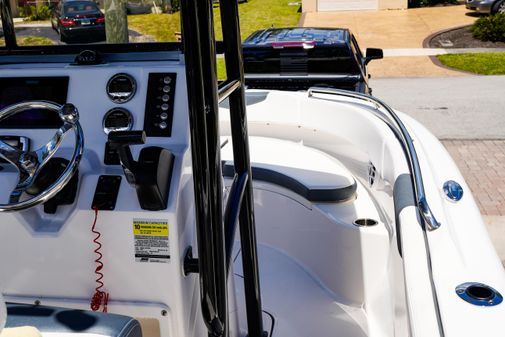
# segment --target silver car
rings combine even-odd
[[[488,14],[505,13],[505,0],[465,0],[466,6],[467,9],[474,10],[480,13]]]

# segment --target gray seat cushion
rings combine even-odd
[[[6,327],[9,328],[27,326],[32,326],[36,328],[43,334],[46,332],[67,333],[73,333],[78,334],[83,333],[100,335],[110,337],[142,337],[142,332],[139,322],[131,317],[120,315],[54,307],[38,306],[22,304],[7,303],[7,318]]]

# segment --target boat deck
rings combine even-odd
[[[318,337],[363,337],[367,335],[364,329],[366,317],[364,311],[360,308],[351,307],[340,304],[324,286],[310,275],[302,266],[285,254],[278,250],[264,245],[259,245],[258,253],[259,259],[260,279],[263,309],[274,317],[273,336],[278,337],[288,336],[292,337],[301,336],[299,337],[313,336],[316,331]],[[239,301],[244,301],[241,257],[237,255],[234,266],[236,287],[238,291],[237,297]],[[239,308],[244,308],[244,305],[239,305]]]

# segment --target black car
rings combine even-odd
[[[368,75],[366,66],[370,60],[383,58],[382,49],[368,48],[364,57],[353,34],[347,29],[325,28],[272,28],[254,32],[243,42],[244,67],[246,84],[249,88],[291,90],[305,90],[314,86],[322,86],[349,90],[367,93],[371,93],[368,83]]]
[[[88,1],[76,0],[74,1],[61,1],[52,9],[51,22],[52,27],[59,33],[61,42],[88,42],[101,41],[105,40],[105,19],[104,15],[97,6],[94,1]]]

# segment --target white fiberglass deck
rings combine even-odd
[[[273,336],[280,337],[304,337],[308,336],[329,337],[363,337],[367,336],[360,323],[366,319],[363,310],[339,304],[330,291],[324,288],[319,281],[312,277],[309,272],[291,258],[280,251],[265,245],[260,245],[258,250],[259,258],[260,279],[263,309],[274,317]],[[236,276],[235,282],[240,293],[238,299],[243,298],[243,290],[241,258],[239,255],[235,262],[234,268]]]

